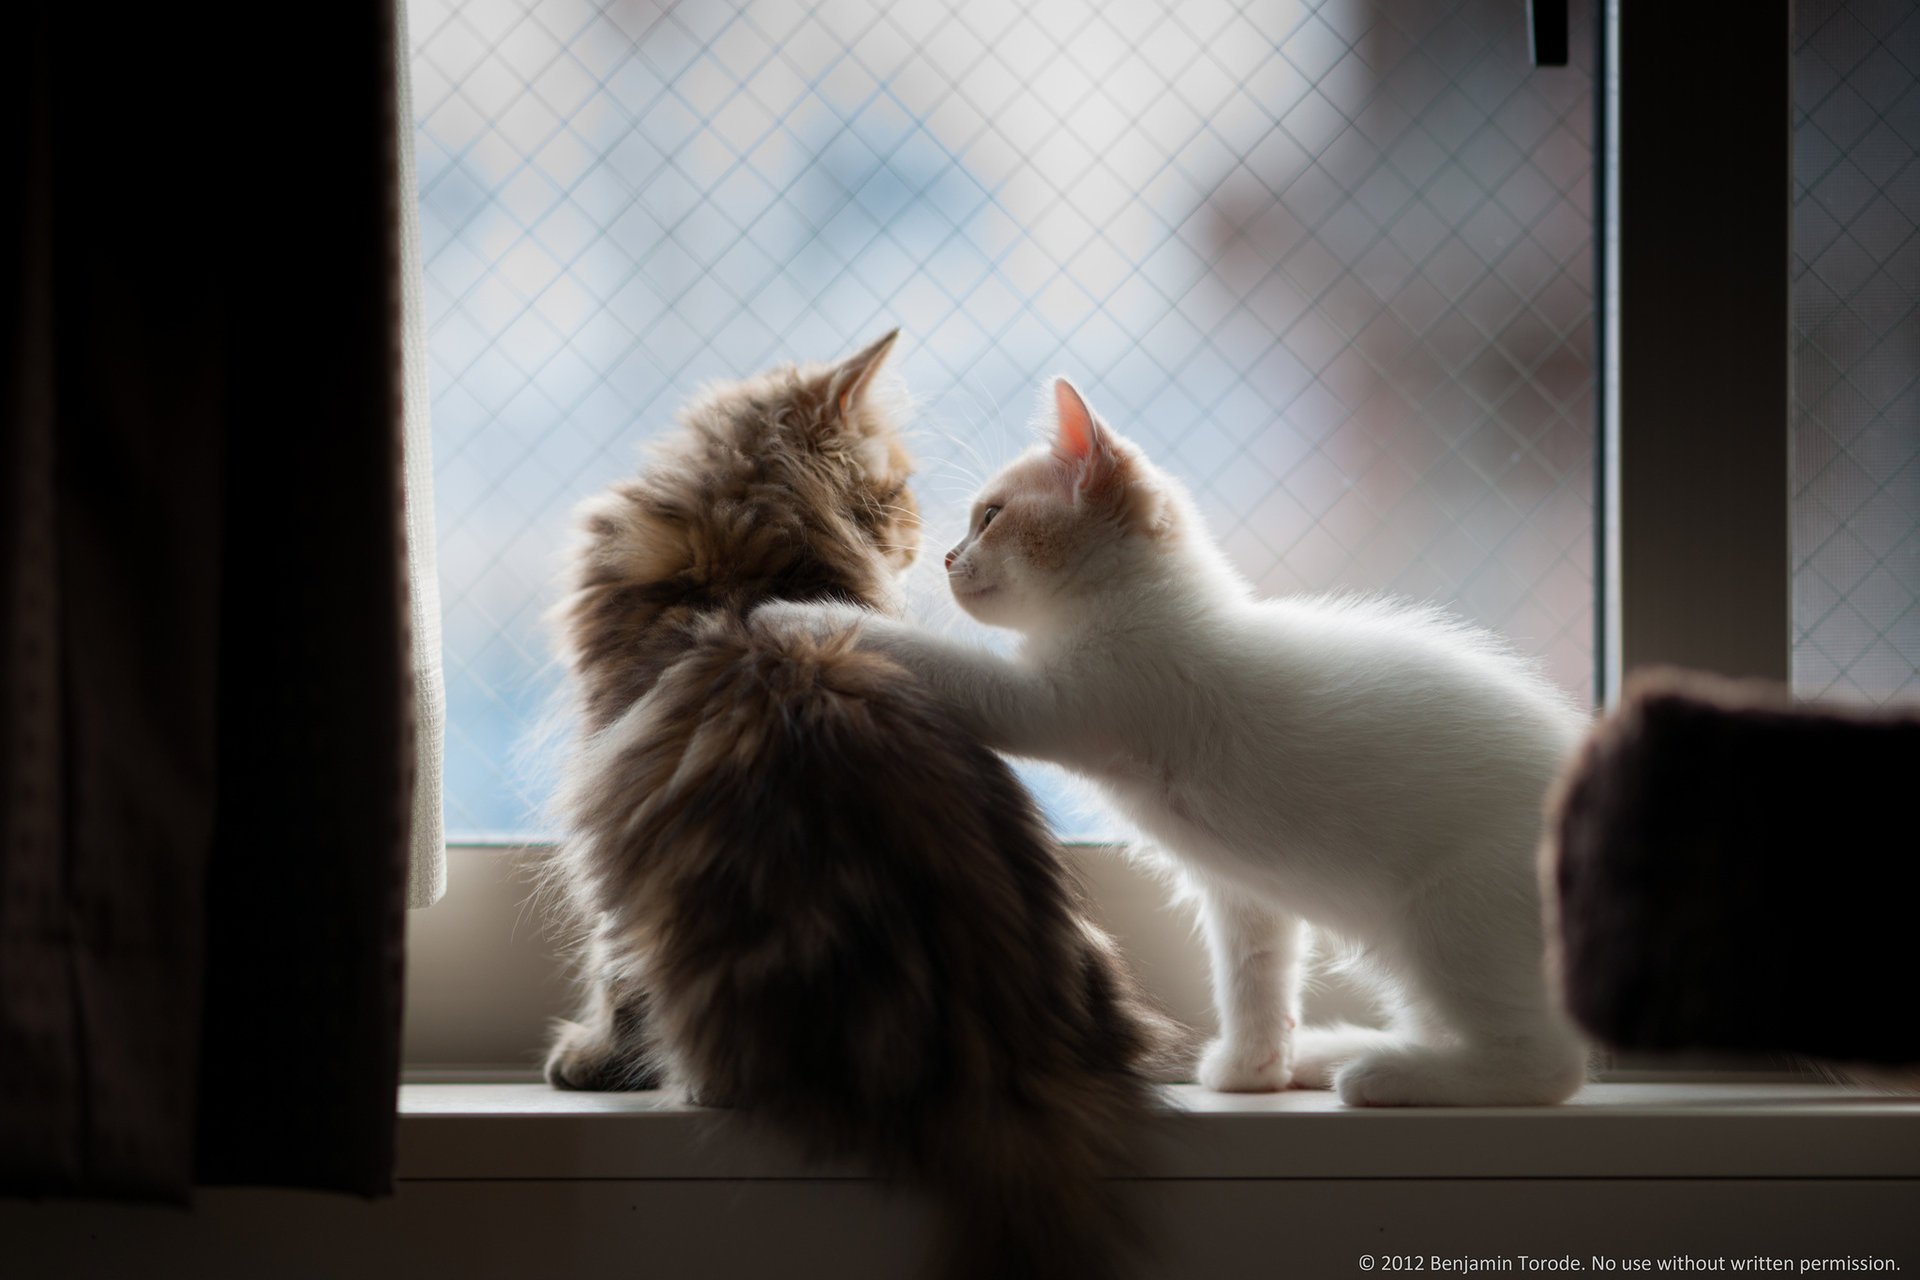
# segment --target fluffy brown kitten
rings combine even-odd
[[[1168,1025],[1137,999],[1109,940],[1086,920],[1059,851],[1019,781],[904,669],[839,637],[781,636],[747,615],[771,600],[835,600],[882,608],[920,538],[906,453],[874,382],[895,334],[837,365],[789,367],[704,391],[643,473],[590,505],[562,618],[584,726],[562,793],[566,833],[553,867],[582,926],[588,1001],[580,1020],[560,1024],[546,1073],[559,1088],[681,1087],[700,1102],[736,1108],[785,1132],[818,1157],[856,1159],[932,1191],[947,1213],[942,1268],[948,1276],[1096,1276],[1113,1271],[1126,1233],[1110,1185],[1152,1100],[1142,1063],[1160,1049]]]

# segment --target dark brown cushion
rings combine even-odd
[[[1920,714],[1855,712],[1795,706],[1780,687],[1665,671],[1632,683],[1620,709],[1597,726],[1562,782],[1550,815],[1546,873],[1557,894],[1559,975],[1572,1013],[1591,1034],[1618,1049],[1789,1052],[1851,1063],[1920,1063],[1920,1019],[1914,1003],[1920,850],[1914,815],[1920,796]]]

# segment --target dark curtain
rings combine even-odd
[[[400,488],[393,16],[388,1],[297,6],[93,6],[35,2],[12,14],[0,50],[0,160],[10,194],[0,204],[0,616],[0,1190],[178,1200],[196,1183],[249,1183],[380,1193],[390,1187],[399,1042],[404,881],[413,763]]]

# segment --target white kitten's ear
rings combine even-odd
[[[896,328],[859,352],[843,361],[833,369],[828,378],[828,390],[839,414],[846,416],[870,388],[872,381],[901,332]]]
[[[1053,446],[1053,453],[1073,471],[1075,488],[1091,494],[1101,493],[1111,485],[1117,474],[1117,456],[1110,433],[1067,379],[1061,376],[1053,382],[1058,431]]]

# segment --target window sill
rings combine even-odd
[[[1186,1085],[1166,1089],[1170,1112],[1139,1176],[1167,1180],[1262,1179],[1920,1179],[1920,1102],[1816,1083],[1659,1083],[1595,1083],[1558,1108],[1348,1110],[1324,1092],[1229,1096]],[[522,1179],[841,1180],[861,1178],[859,1170],[818,1166],[730,1124],[725,1113],[669,1103],[656,1094],[566,1094],[535,1083],[418,1083],[401,1087],[398,1177],[402,1180]]]
[[[1595,1084],[1570,1105],[1556,1109],[1343,1111],[1324,1093],[1225,1098],[1193,1088],[1172,1089],[1161,1138],[1129,1192],[1153,1256],[1142,1280],[1283,1276],[1328,1280],[1379,1270],[1461,1270],[1461,1259],[1537,1259],[1566,1255],[1587,1270],[1642,1270],[1682,1252],[1729,1271],[1722,1258],[1876,1256],[1912,1273],[1920,1264],[1913,1208],[1920,1181],[1920,1104],[1800,1082]],[[790,1275],[882,1280],[920,1273],[939,1236],[918,1198],[890,1194],[855,1171],[813,1167],[729,1124],[725,1114],[665,1104],[657,1095],[564,1095],[532,1082],[403,1085],[397,1195],[378,1200],[223,1187],[196,1192],[193,1211],[83,1202],[0,1202],[7,1277],[190,1275],[199,1280],[403,1280],[455,1275],[465,1280],[595,1280],[631,1275],[747,1280]]]

